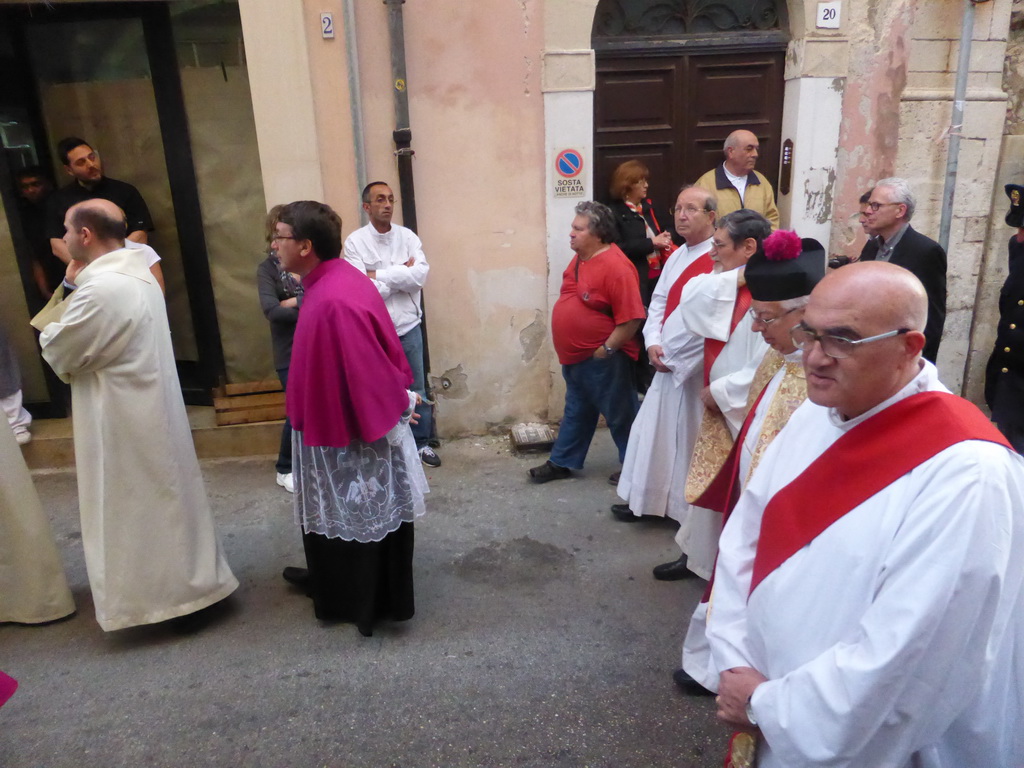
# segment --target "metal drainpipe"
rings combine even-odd
[[[403,10],[404,0],[383,0],[389,11],[389,33],[391,48],[391,59],[396,127],[393,133],[393,137],[396,147],[404,225],[415,232],[417,228],[412,163],[414,152],[411,148],[411,132],[408,103],[404,37]]]
[[[989,0],[964,0],[964,9],[962,21],[952,115],[949,131],[949,140],[939,234],[939,242],[943,249],[948,252],[952,214],[958,170],[960,143],[962,128],[974,23],[975,5]]]
[[[404,37],[403,10],[404,0],[382,0],[389,10],[389,34],[391,50],[392,80],[394,95],[395,119],[396,123],[393,138],[395,143],[404,225],[413,231],[417,231],[415,192],[412,163],[414,152],[411,147],[412,136],[409,114]],[[421,293],[421,328],[423,343],[425,389],[428,401],[435,402],[429,377],[430,369],[430,359],[425,304]],[[431,439],[436,438],[436,405],[432,422]]]
[[[343,7],[345,23],[345,36],[347,55],[348,81],[350,97],[350,108],[352,123],[357,181],[360,190],[367,183],[364,134],[361,101],[360,81],[355,26],[355,17],[353,0],[343,0]]]
[[[962,19],[960,45],[954,94],[954,103],[949,132],[950,138],[947,157],[946,177],[944,186],[939,236],[939,243],[947,253],[951,228],[952,212],[958,168],[960,137],[962,126],[974,23],[975,5],[989,0],[966,0]],[[968,353],[965,357],[961,388],[961,395],[965,390],[969,376],[972,357],[970,342],[975,337],[978,315],[974,313],[971,320],[968,341]],[[979,281],[976,288],[974,307],[978,307],[982,297],[983,285],[979,275]]]

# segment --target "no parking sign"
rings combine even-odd
[[[570,198],[583,197],[585,193],[583,182],[579,177],[583,169],[583,153],[574,149],[564,149],[557,153],[555,160],[555,169],[557,175],[554,192],[555,198]]]

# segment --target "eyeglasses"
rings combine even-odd
[[[759,316],[754,308],[749,309],[748,313],[754,322],[759,322],[766,326],[769,326],[792,312],[798,311],[802,307],[794,307],[784,312],[780,315],[772,318],[767,318]]]
[[[693,205],[688,206],[684,207],[675,206],[669,209],[669,213],[674,216],[685,212],[688,215],[693,215],[707,210]]]
[[[790,330],[791,338],[798,349],[805,351],[809,350],[816,341],[821,343],[823,353],[834,359],[846,359],[861,345],[901,335],[908,333],[911,329],[903,328],[861,339],[855,340],[832,334],[820,334],[813,331],[801,323]]]
[[[867,202],[866,207],[872,212],[877,212],[881,207],[891,205],[900,205],[903,203],[895,202],[888,202],[884,203],[876,202]]]
[[[298,238],[291,236],[277,235],[271,236],[271,241],[288,240],[297,240]]]

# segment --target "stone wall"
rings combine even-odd
[[[1003,222],[1009,206],[1003,187],[1008,183],[1024,184],[1024,0],[1013,0],[1008,28],[1006,51],[1001,73],[1002,88],[1008,96],[1003,129],[1001,152],[993,176],[990,204],[984,227],[985,243],[982,262],[980,267],[964,393],[966,397],[980,404],[983,396],[985,365],[992,348],[998,316],[998,294],[1007,272],[1007,242],[1013,231]]]

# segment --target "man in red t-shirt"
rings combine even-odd
[[[620,463],[624,456],[632,423],[639,407],[634,378],[634,364],[640,351],[635,334],[645,316],[636,268],[613,242],[616,232],[614,217],[608,207],[596,202],[581,202],[576,207],[570,235],[570,246],[576,255],[563,273],[562,287],[552,315],[552,337],[566,384],[566,396],[563,420],[549,460],[544,464],[530,470],[531,479],[538,483],[570,477],[572,469],[582,469],[600,414],[604,416],[618,449]]]

